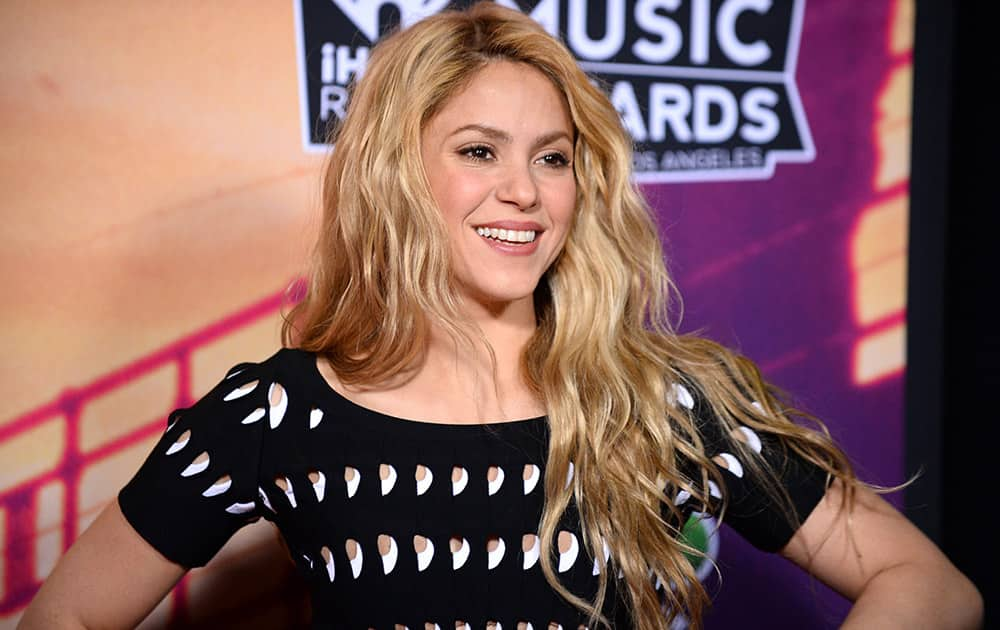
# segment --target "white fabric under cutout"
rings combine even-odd
[[[263,489],[259,487],[258,490],[258,495],[263,504],[272,512],[276,513]]]
[[[322,410],[315,407],[311,409],[309,419],[309,429],[315,429],[319,425],[323,418],[324,414]]]
[[[690,392],[682,385],[678,383],[673,383],[672,388],[676,401],[681,405],[690,410],[694,408],[694,399]]]
[[[537,484],[540,477],[540,470],[538,466],[533,464],[529,464],[525,467],[528,471],[529,475],[527,479],[524,479],[524,495],[530,494]]]
[[[743,435],[748,446],[757,453],[760,453],[762,449],[762,443],[757,433],[748,427],[742,425],[737,428]]]
[[[331,550],[327,547],[324,546],[321,550],[321,557],[323,558],[324,562],[330,582],[334,582],[335,578],[335,566]]]
[[[381,464],[386,466],[387,474],[386,478],[381,479],[381,493],[383,497],[389,494],[393,488],[397,479],[397,474],[395,468],[389,464]]]
[[[457,496],[459,494],[466,488],[468,481],[468,471],[463,467],[456,467],[460,472],[460,477],[456,482],[453,478],[452,486],[453,486],[452,490],[453,496]]]
[[[171,455],[181,450],[190,442],[191,430],[189,429],[176,438],[178,439],[170,446],[166,452],[166,455]]]
[[[271,384],[268,394],[268,399],[270,401],[270,413],[269,417],[270,423],[270,427],[273,429],[277,428],[281,422],[288,407],[288,399],[287,390],[279,383],[276,382]],[[280,388],[280,397],[277,402],[273,402],[273,394],[275,387]]]
[[[425,570],[429,566],[434,554],[434,547],[433,543],[430,539],[425,537],[426,546],[424,550],[416,553],[417,559],[417,564],[418,572]]]
[[[713,481],[709,481],[708,483],[711,496],[717,499],[722,499],[722,495],[720,490],[717,484]]]
[[[500,564],[505,552],[505,543],[503,538],[498,538],[497,548],[491,551],[487,549],[488,559],[488,569],[491,570],[495,568]]]
[[[603,536],[601,538],[605,564],[606,567],[608,565],[610,558],[610,549],[606,541]],[[595,558],[592,573],[595,576],[599,575],[600,571],[600,567],[598,559]]]
[[[350,563],[353,576],[356,580],[360,576],[363,564],[363,554],[361,545],[349,538],[348,543],[353,542],[356,548],[356,555],[354,559],[350,559]]]
[[[387,536],[389,543],[389,549],[382,557],[382,561],[384,573],[387,575],[391,573],[395,566],[398,558],[398,548],[395,540],[392,536]]]
[[[241,424],[248,425],[256,422],[263,418],[266,412],[263,407],[259,407],[245,417],[241,422]]]
[[[674,500],[674,505],[679,506],[683,504],[691,498],[691,494],[686,490],[681,489],[677,494]]]
[[[316,471],[318,478],[315,482],[311,482],[318,502],[322,502],[325,496],[326,478],[322,471]]]
[[[464,565],[468,558],[470,550],[468,541],[464,538],[462,539],[460,548],[452,553],[453,559],[453,570],[458,570]]]
[[[203,452],[190,463],[180,474],[183,477],[189,477],[202,472],[208,468],[210,462],[210,458],[206,452]]]
[[[214,483],[201,494],[205,497],[213,497],[224,493],[232,486],[232,478],[226,477],[218,480]]]
[[[345,467],[345,476],[347,495],[349,499],[354,496],[358,488],[360,481],[360,471],[352,467]],[[346,475],[348,471],[353,471],[353,475],[351,479],[346,479]]]
[[[744,473],[742,465],[735,456],[729,453],[723,452],[717,456],[725,461],[726,465],[724,468],[729,472],[739,478],[742,478]]]
[[[423,495],[430,487],[433,481],[434,476],[430,468],[424,466],[425,475],[423,479],[416,480],[416,488],[418,496]]]
[[[234,389],[223,398],[224,401],[232,401],[247,395],[253,391],[257,386],[260,380],[255,380]]]
[[[559,534],[565,533],[569,535],[570,539],[570,546],[568,550],[564,552],[560,551],[559,556],[559,561],[558,572],[563,573],[569,570],[575,562],[579,553],[579,543],[577,537],[571,532],[564,530]]]
[[[524,571],[530,569],[538,560],[540,556],[540,540],[537,535],[532,535],[533,540],[531,548],[524,552],[523,567]]]
[[[255,508],[255,503],[251,502],[245,503],[238,503],[234,503],[227,507],[225,511],[232,514],[243,514],[247,513],[251,511]]]
[[[287,476],[283,478],[286,485],[284,488],[278,487],[282,489],[288,500],[292,508],[296,508],[297,506],[296,499],[294,493],[293,487],[290,480]]]
[[[491,481],[488,481],[488,493],[491,497],[499,490],[503,483],[504,479],[504,472],[502,467],[497,466],[497,475],[495,479]]]

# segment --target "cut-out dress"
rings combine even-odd
[[[395,418],[357,405],[331,389],[317,369],[315,354],[284,348],[264,362],[237,364],[216,387],[190,408],[173,411],[163,437],[118,498],[123,514],[137,532],[166,558],[186,567],[204,566],[238,529],[262,517],[276,524],[311,591],[314,628],[452,628],[461,620],[470,628],[549,628],[577,629],[587,618],[550,588],[541,571],[537,530],[543,502],[548,430],[545,418],[472,425],[439,424]],[[724,520],[756,547],[771,551],[781,549],[794,533],[779,507],[768,502],[740,458],[712,447],[723,442],[703,403],[681,386],[675,388],[676,400],[698,414],[708,454],[725,462],[723,493],[730,499]],[[778,469],[802,521],[824,494],[825,474],[744,427],[744,442]],[[575,594],[591,598],[597,589],[597,563],[586,552],[573,502],[562,518],[553,560],[561,582]],[[618,628],[629,628],[627,607],[610,579],[604,611]],[[676,493],[666,499],[683,503],[685,497]]]

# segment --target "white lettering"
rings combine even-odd
[[[662,170],[669,171],[673,170],[716,169],[730,168],[734,166],[748,167],[752,157],[747,150],[738,146],[733,153],[724,148],[701,148],[690,150],[665,151],[660,162]]]
[[[760,14],[766,13],[772,6],[771,0],[727,0],[720,8],[716,24],[716,36],[720,47],[729,60],[743,66],[754,66],[764,63],[771,57],[772,51],[768,44],[761,39],[749,44],[741,42],[736,33],[736,23],[741,13],[748,10],[752,10]]]
[[[729,139],[734,135],[739,121],[739,109],[735,98],[729,90],[720,86],[712,85],[697,85],[694,89],[694,104],[692,120],[694,136],[697,142],[704,143],[721,142]],[[713,105],[721,111],[721,117],[715,124],[711,120]]]
[[[683,44],[683,34],[678,24],[668,17],[659,14],[656,10],[676,11],[680,4],[680,0],[639,0],[635,8],[635,16],[637,24],[646,31],[659,36],[659,42],[654,42],[644,37],[637,40],[632,47],[633,53],[640,59],[648,63],[666,63],[675,57],[679,52]]]
[[[335,45],[330,42],[325,42],[321,48],[321,82],[324,84],[329,84],[334,82],[334,57]]]
[[[346,109],[348,98],[347,89],[341,86],[335,85],[324,85],[320,90],[320,117],[322,121],[327,121],[332,113],[342,120],[346,115]]]
[[[336,71],[337,83],[341,85],[347,85],[350,80],[350,75],[354,74],[359,80],[364,72],[368,60],[369,52],[369,48],[365,46],[359,46],[352,56],[350,46],[338,46],[336,53]]]
[[[779,99],[778,95],[774,90],[763,87],[756,87],[747,91],[741,99],[741,110],[748,121],[740,127],[740,135],[745,141],[757,144],[765,144],[775,139],[780,130],[780,119],[773,110]]]
[[[624,0],[605,0],[605,13],[606,23],[604,36],[598,40],[591,39],[587,32],[588,0],[571,0],[569,7],[569,18],[568,43],[580,58],[591,60],[605,60],[610,58],[623,48],[625,34],[625,5]]]
[[[658,166],[658,161],[656,152],[652,151],[633,152],[633,167],[635,171],[650,171],[657,170]]]
[[[530,17],[537,21],[551,35],[555,37],[559,37],[559,4],[558,0],[542,0],[531,12]]]
[[[692,0],[691,9],[690,59],[693,64],[705,65],[709,62],[710,7],[709,0]]]
[[[627,81],[619,81],[614,84],[610,97],[611,101],[621,116],[623,123],[635,141],[644,142],[647,138],[647,131],[633,85]]]
[[[651,141],[663,141],[666,137],[666,124],[670,125],[672,135],[677,141],[686,143],[692,141],[692,133],[686,119],[691,110],[691,95],[682,85],[668,83],[654,83],[650,90],[650,122],[649,136]]]
[[[763,153],[759,147],[735,147],[733,151],[732,160],[734,166],[742,168],[753,167],[760,167],[764,165]]]

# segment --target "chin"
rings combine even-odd
[[[494,308],[516,303],[526,300],[533,305],[534,293],[538,284],[537,280],[533,282],[494,284],[490,286],[468,286],[464,292],[477,302]]]

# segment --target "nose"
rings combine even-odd
[[[504,172],[502,180],[498,184],[496,189],[498,199],[504,202],[514,204],[521,210],[528,210],[537,204],[539,199],[539,189],[529,166],[516,166],[512,165]]]

